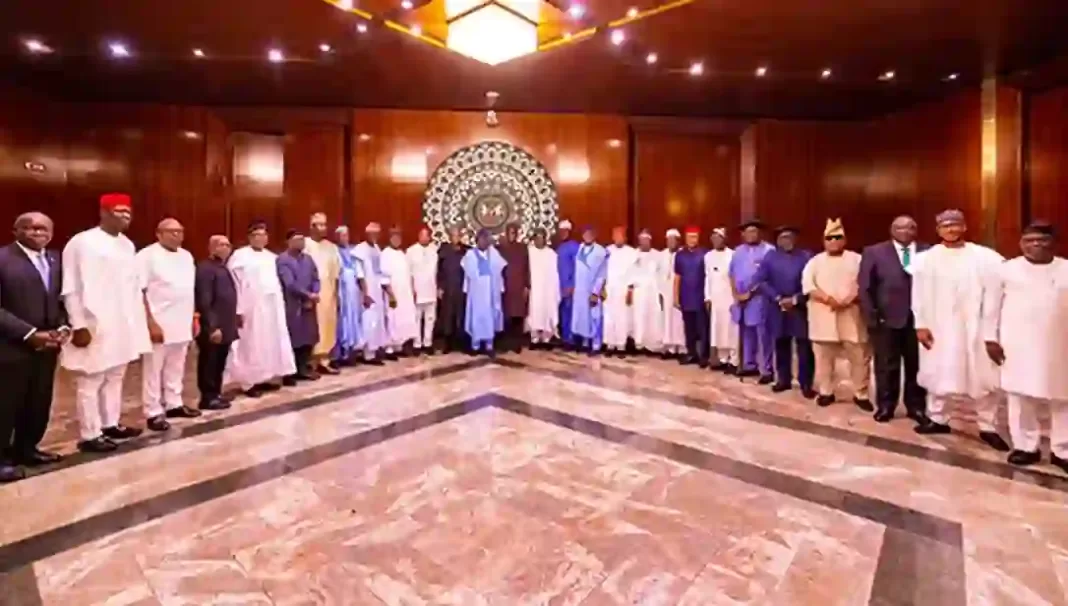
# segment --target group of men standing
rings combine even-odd
[[[313,214],[307,230],[289,230],[282,254],[268,251],[268,226],[260,220],[249,225],[247,246],[234,251],[226,236],[211,236],[208,258],[198,264],[182,246],[184,230],[172,217],[157,224],[157,243],[138,251],[124,233],[132,222],[133,202],[124,193],[101,196],[99,225],[72,238],[60,257],[48,249],[53,222],[41,213],[25,213],[15,221],[15,242],[0,251],[0,367],[9,383],[0,400],[0,482],[24,477],[22,467],[52,463],[60,457],[37,448],[48,422],[56,363],[74,374],[82,451],[107,452],[143,431],[120,422],[122,384],[129,362],[142,360],[142,401],[148,429],[165,432],[173,419],[231,407],[223,386],[235,382],[249,398],[331,373],[356,362],[379,365],[400,355],[432,353],[439,336],[446,351],[485,353],[557,347],[623,357],[634,350],[760,380],[778,393],[793,389],[795,363],[800,392],[825,407],[835,401],[834,368],[839,356],[848,360],[854,403],[883,423],[892,420],[904,379],[904,403],[920,434],[948,434],[950,409],[964,400],[976,407],[981,439],[996,450],[1010,450],[993,426],[1002,394],[1007,393],[1013,449],[1008,461],[1022,466],[1039,461],[1037,407],[1051,406],[1052,463],[1068,471],[1068,377],[1055,366],[1068,356],[1068,263],[1053,254],[1054,233],[1049,225],[1033,224],[1023,231],[1021,257],[1007,262],[993,250],[964,241],[966,226],[960,211],[945,211],[936,218],[941,243],[930,248],[916,242],[916,224],[909,216],[895,219],[889,240],[856,253],[848,250],[841,220],[826,222],[823,251],[815,255],[796,247],[797,228],[778,227],[773,245],[762,240],[764,225],[755,219],[741,224],[739,246],[727,248],[727,230],[714,229],[706,251],[697,228],[666,232],[666,249],[654,250],[646,229],[631,248],[624,228],[613,229],[611,245],[601,246],[592,227],[572,241],[570,221],[562,221],[554,242],[539,228],[523,243],[519,225],[508,224],[500,241],[482,229],[469,247],[456,227],[441,246],[432,242],[428,228],[421,229],[416,243],[404,249],[400,229],[390,229],[386,248],[379,246],[381,226],[371,222],[357,245],[342,225],[331,242],[326,215]],[[181,387],[189,344],[197,341],[198,407],[184,405]],[[876,406],[869,401],[868,386],[874,344]]]

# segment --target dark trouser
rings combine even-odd
[[[687,352],[688,356],[701,362],[707,362],[709,355],[709,338],[710,322],[708,312],[703,306],[698,309],[682,311]]]
[[[901,328],[891,328],[884,325],[870,330],[874,351],[874,362],[876,381],[877,405],[880,410],[895,411],[900,393],[902,362],[904,366],[904,403],[907,411],[911,413],[924,413],[926,408],[926,390],[917,384],[917,376],[919,365],[919,347],[914,328],[908,326]]]
[[[35,452],[46,431],[49,421],[52,401],[54,376],[58,357],[56,353],[37,353],[24,358],[0,363],[0,376],[4,382],[0,389],[0,448],[13,454],[17,457],[29,455]]]
[[[524,330],[525,318],[521,317],[509,317],[505,319],[503,332],[499,333],[498,340],[499,345],[497,349],[508,351],[508,350],[518,352],[522,350],[524,335]]]
[[[560,338],[563,343],[568,344],[573,342],[571,326],[573,296],[562,296],[559,306],[559,316]]]
[[[798,366],[798,382],[802,390],[812,389],[814,376],[814,357],[811,342],[807,339],[786,336],[776,338],[775,345],[775,351],[776,383],[780,385],[792,385],[793,376],[792,369],[793,344],[796,343]]]
[[[446,291],[439,301],[436,318],[435,332],[444,342],[445,350],[450,351],[462,351],[467,349],[470,340],[465,329],[465,313],[466,299],[463,293],[454,293]]]
[[[197,382],[201,403],[207,403],[218,398],[221,394],[224,371],[232,343],[224,342],[215,345],[205,336],[197,339],[198,350],[197,363]]]
[[[313,349],[314,345],[305,345],[307,346],[293,347],[294,361],[296,368],[296,375],[303,375],[308,373]]]

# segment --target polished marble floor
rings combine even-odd
[[[107,458],[74,454],[58,466],[0,490],[0,606],[101,604],[582,605],[1068,605],[1068,478],[1050,466],[1016,470],[977,441],[966,417],[952,436],[918,437],[904,418],[881,426],[849,404],[846,384],[839,403],[824,410],[792,393],[773,395],[768,388],[656,359],[593,359],[565,353],[527,352],[488,360],[457,355],[403,360],[383,368],[362,367],[257,400],[238,399],[233,409],[178,423],[165,434],[144,435]],[[61,377],[49,446],[71,453],[76,432],[69,386]],[[124,420],[142,426],[136,367],[128,378]]]

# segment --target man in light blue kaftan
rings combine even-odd
[[[508,263],[504,259],[490,243],[491,236],[487,230],[481,230],[476,237],[476,247],[466,251],[462,261],[462,266],[464,273],[464,290],[466,294],[465,329],[471,340],[472,351],[477,352],[483,349],[490,357],[494,355],[493,343],[496,334],[504,330],[504,313],[502,305],[502,296],[504,289],[503,272]]]
[[[560,340],[565,349],[570,349],[574,345],[571,326],[575,284],[576,258],[580,245],[577,241],[570,239],[572,225],[569,220],[560,221],[555,247],[557,254],[557,261],[560,293],[559,316]]]
[[[384,363],[378,352],[387,345],[386,316],[386,305],[393,306],[395,302],[389,280],[389,276],[384,273],[381,263],[381,251],[377,243],[382,228],[376,223],[370,223],[365,230],[365,240],[353,248],[353,254],[358,264],[356,276],[362,298],[361,325],[361,332],[365,363],[379,365]]]
[[[765,227],[760,221],[751,220],[741,225],[743,243],[736,247],[729,266],[728,274],[730,278],[735,301],[731,308],[732,320],[739,326],[742,346],[742,360],[738,372],[739,376],[761,376],[760,383],[767,384],[772,383],[773,336],[767,324],[768,310],[773,303],[760,288],[758,271],[766,255],[775,248],[761,239],[761,230]]]
[[[338,281],[338,315],[336,343],[331,355],[333,360],[342,365],[349,363],[353,355],[361,347],[361,324],[362,298],[358,282],[359,264],[354,254],[347,226],[339,226],[336,231],[341,270]]]
[[[576,255],[571,328],[574,340],[581,340],[579,344],[580,348],[587,348],[591,355],[597,355],[601,350],[603,335],[603,298],[607,269],[608,251],[595,241],[595,230],[591,227],[587,227],[582,235],[583,241]]]

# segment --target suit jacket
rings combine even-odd
[[[904,328],[912,325],[911,297],[912,277],[903,267],[898,252],[898,246],[892,239],[865,248],[862,257],[859,277],[859,302],[867,323],[871,327],[885,326],[897,329]],[[916,242],[916,255],[931,247],[924,243]]]
[[[200,262],[197,267],[195,279],[195,308],[200,317],[200,337],[207,338],[216,329],[221,330],[223,343],[230,343],[238,339],[237,324],[237,292],[234,278],[225,264],[214,258],[210,258]]]
[[[27,254],[14,242],[0,249],[0,361],[9,361],[21,359],[38,354],[24,340],[31,330],[53,330],[67,324],[68,318],[60,296],[62,285],[61,256],[52,250],[44,250],[49,268],[49,285],[47,289],[36,267]]]

